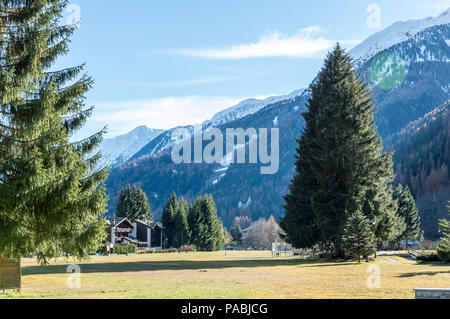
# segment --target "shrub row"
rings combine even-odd
[[[440,261],[438,254],[433,252],[434,253],[428,253],[422,254],[417,256],[416,260],[419,262],[436,262]]]
[[[113,253],[116,254],[123,254],[132,253],[136,253],[136,246],[133,244],[115,244],[113,249]]]
[[[196,249],[191,246],[186,245],[184,246],[183,246],[179,249],[175,248],[161,249],[155,249],[143,250],[137,252],[140,254],[145,254],[164,253],[168,253],[187,252],[194,252],[195,250]]]
[[[441,261],[449,263],[450,261],[450,252],[446,251],[443,251],[438,249],[437,254],[437,255]]]

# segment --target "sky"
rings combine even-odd
[[[72,0],[61,22],[71,23],[79,21],[80,27],[72,38],[69,54],[58,61],[54,68],[60,68],[86,63],[86,71],[94,78],[95,86],[87,95],[87,104],[95,106],[94,114],[76,137],[85,137],[108,125],[108,138],[126,133],[141,125],[161,129],[168,129],[176,126],[200,123],[211,118],[214,114],[247,98],[262,98],[274,95],[283,95],[308,86],[321,67],[326,54],[338,41],[349,50],[371,35],[398,21],[436,16],[450,6],[450,0],[320,0],[312,1],[290,0],[188,0],[131,0],[127,1],[107,0]]]

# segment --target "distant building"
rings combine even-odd
[[[163,231],[164,227],[159,223],[148,221],[135,220],[132,222],[126,218],[111,218],[106,221],[108,225],[107,230],[108,235],[105,242],[107,250],[108,251],[114,247],[114,244],[135,244],[138,250],[155,249],[163,249]]]
[[[254,227],[254,224],[253,224],[248,227],[242,230],[242,238],[240,239],[245,240],[249,238],[249,234],[250,230]]]

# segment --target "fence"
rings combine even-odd
[[[290,255],[291,257],[293,254],[293,249],[292,245],[289,244],[284,242],[274,242],[276,243],[272,243],[272,256],[275,257],[279,257],[283,254],[286,256]]]
[[[420,288],[416,288],[415,291],[415,298],[418,299],[450,299],[450,290],[449,288],[445,289],[438,289]]]
[[[0,290],[15,289],[21,289],[21,265],[20,260],[11,260],[0,257]]]

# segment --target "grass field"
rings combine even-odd
[[[4,295],[0,294],[0,298],[165,298],[334,298],[414,298],[414,288],[450,288],[450,266],[439,264],[417,265],[413,262],[398,256],[390,257],[380,257],[377,261],[369,263],[339,262],[327,262],[316,260],[300,260],[296,258],[271,259],[271,252],[243,252],[231,251],[225,256],[224,252],[177,254],[158,254],[123,256],[93,257],[88,262],[78,263],[81,268],[80,289],[69,289],[67,285],[68,277],[67,266],[75,261],[59,259],[46,266],[38,266],[35,260],[23,259],[22,291]],[[367,288],[368,265],[379,265],[381,273],[381,286],[378,290]]]

